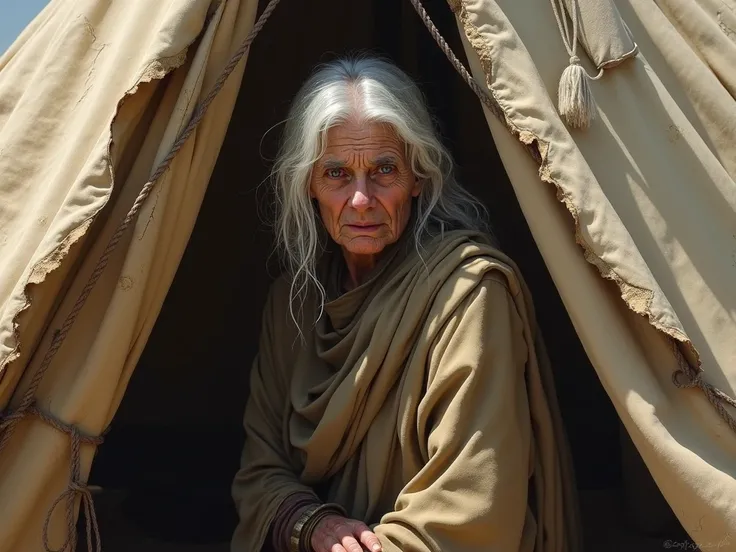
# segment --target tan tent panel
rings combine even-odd
[[[257,2],[227,1],[126,2],[54,0],[0,61],[0,170],[2,185],[1,251],[0,394],[2,407],[17,405],[43,355],[29,356],[37,348],[43,352],[69,313],[102,252],[156,164],[166,155],[200,99],[209,89],[252,26]],[[230,80],[143,207],[132,231],[117,249],[37,392],[38,407],[90,435],[99,435],[111,421],[168,290],[189,236],[225,133],[238,88],[238,75]],[[69,437],[32,415],[17,426],[0,457],[0,551],[41,551],[44,520],[53,501],[69,486]],[[49,541],[54,550],[68,537],[64,500],[51,519]],[[82,480],[88,474],[95,448],[83,445],[81,460]],[[171,80],[159,81],[169,72],[179,67]]]
[[[570,131],[556,114],[553,98],[567,58],[552,10],[540,10],[530,19],[527,2],[479,0],[455,3],[476,79],[487,83],[506,118],[505,125],[491,117],[488,119],[505,166],[539,247],[587,352],[615,407],[659,487],[681,522],[697,543],[718,542],[736,532],[736,435],[698,389],[685,390],[673,386],[673,375],[684,362],[678,344],[697,349],[704,371],[703,379],[731,394],[736,387],[736,188],[733,162],[736,103],[718,79],[694,59],[693,52],[708,58],[707,40],[680,36],[651,2],[633,0],[620,8],[639,43],[641,54],[604,73],[604,77],[593,85],[601,119],[587,130]],[[688,50],[685,40],[694,40],[695,52],[691,51],[691,66],[678,81],[648,33],[671,33],[662,49]],[[540,170],[509,132],[509,129],[522,141],[538,146],[543,160]],[[736,44],[722,42],[723,53],[711,53],[713,65],[736,54]],[[630,311],[621,308],[621,301],[598,276],[615,281]],[[582,246],[584,257],[598,269],[597,275],[570,240],[572,216],[576,241]],[[694,18],[707,7],[688,2]],[[691,74],[701,74],[697,84]]]
[[[558,83],[570,57],[549,0],[451,0],[474,81],[484,87],[493,106],[485,112],[493,139],[526,221],[592,366],[654,480],[695,545],[736,551],[736,412],[710,385],[733,397],[736,389],[736,4],[718,0],[566,0],[567,10],[578,9],[581,41],[575,52],[591,77],[603,66],[602,78],[590,82],[598,115],[588,129],[571,129],[557,111]],[[108,243],[145,184],[253,26],[258,0],[171,0],[167,2],[88,0],[53,0],[0,59],[0,405],[3,409],[0,462],[0,551],[44,551],[45,520],[57,497],[46,535],[52,550],[64,544],[86,487],[97,438],[112,422],[166,297],[195,224],[239,94],[244,63],[239,64],[115,248],[82,310],[74,308]],[[66,336],[35,393],[36,410],[20,418],[14,414],[60,330]],[[305,8],[284,0],[276,12],[297,13],[292,25],[307,25],[322,3]],[[363,20],[369,0],[340,11],[332,1],[333,16]],[[286,82],[288,62],[272,61],[275,85]],[[305,66],[319,62],[296,50],[289,52]],[[633,504],[650,499],[633,484]],[[656,526],[657,520],[641,509],[638,521]],[[81,448],[80,464],[75,466],[73,443]],[[604,543],[587,542],[589,550],[600,550]],[[64,325],[71,312],[77,317],[72,327]],[[495,177],[476,186],[498,186]]]

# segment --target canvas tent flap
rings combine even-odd
[[[732,396],[736,387],[736,351],[735,286],[736,184],[721,159],[733,156],[734,142],[719,141],[720,150],[712,147],[711,136],[723,136],[705,116],[710,103],[727,104],[721,85],[707,78],[686,94],[652,42],[638,40],[642,53],[612,70],[592,85],[599,109],[598,118],[587,131],[570,131],[555,110],[558,79],[568,61],[549,2],[468,0],[453,3],[475,79],[486,84],[505,115],[503,123],[487,115],[498,149],[535,238],[583,344],[623,422],[670,506],[697,543],[716,542],[736,532],[736,436],[698,389],[678,389],[671,378],[681,365],[676,342],[695,345],[707,380]],[[634,0],[618,3],[629,28],[647,28],[651,21],[631,19],[652,2]],[[538,146],[543,162],[539,168],[519,142]],[[681,69],[679,74],[705,70],[689,57],[694,67]],[[658,75],[669,78],[666,87]],[[599,276],[615,281],[616,288]]]
[[[201,96],[208,92],[235,50],[252,28],[257,1],[174,0],[164,3],[55,0],[0,61],[0,193],[9,200],[0,211],[1,250],[0,281],[0,404],[12,409],[27,387],[53,335],[70,312],[113,232],[126,214],[155,165],[167,154]],[[243,66],[242,61],[145,203],[134,226],[110,257],[109,263],[37,391],[38,407],[89,435],[99,435],[112,418],[165,297],[190,234],[234,106]],[[0,550],[43,550],[43,524],[51,504],[69,485],[70,437],[31,415],[20,422],[0,456]],[[59,547],[68,535],[64,501],[54,511],[49,529],[50,547]],[[94,452],[94,446],[82,446],[80,482],[85,482]],[[99,212],[106,213],[99,224],[90,224]]]
[[[574,12],[578,20],[579,26],[579,41],[594,64],[596,68],[603,69],[615,67],[636,54],[637,46],[630,31],[624,22],[613,0],[563,0],[570,18]]]
[[[686,0],[660,0],[656,3],[673,27],[684,37],[705,64],[718,78],[732,97],[736,98],[736,39],[736,4],[731,0],[698,0],[694,2]]]
[[[646,53],[647,61],[688,120],[733,179],[736,179],[736,150],[733,146],[736,112],[733,108],[736,85],[736,71],[717,72],[713,70],[711,64],[702,62],[705,55],[736,59],[736,35],[731,34],[727,27],[717,30],[712,25],[703,29],[690,27],[690,35],[672,19],[672,10],[667,8],[670,2],[630,2],[621,2],[619,7]],[[709,11],[693,9],[690,15],[694,21],[708,21],[705,15],[710,14],[710,19],[727,21],[730,14],[736,12],[736,7],[733,2],[707,2],[703,0],[697,4]],[[711,45],[715,41],[720,45],[714,52]],[[734,40],[723,41],[723,33]],[[672,127],[673,138],[677,136],[677,129]],[[735,59],[730,66],[736,66]]]
[[[734,466],[736,439],[697,389],[676,389],[671,380],[679,365],[674,342],[695,345],[708,380],[733,396],[736,379],[734,327],[734,190],[733,89],[723,61],[734,52],[719,34],[713,36],[721,49],[714,49],[706,36],[716,27],[729,38],[731,16],[714,0],[694,2],[627,0],[615,3],[643,53],[613,69],[594,86],[600,117],[587,132],[568,131],[554,109],[558,78],[568,60],[547,0],[453,0],[476,81],[487,84],[506,116],[503,124],[489,117],[489,125],[532,231],[589,356],[626,427],[671,506],[696,541],[729,549],[723,535],[736,534]],[[0,207],[0,406],[14,407],[57,329],[69,313],[109,239],[150,174],[252,25],[257,1],[172,0],[166,3],[54,0],[0,60],[0,193],[13,199]],[[117,249],[38,391],[39,407],[88,434],[97,436],[111,420],[162,304],[191,231],[236,98],[242,63],[146,203],[131,232]],[[35,417],[22,420],[0,458],[0,550],[42,550],[43,518],[69,482],[70,438]],[[49,533],[52,547],[63,542],[67,531],[63,504],[53,512]],[[539,146],[544,162],[541,173],[520,142]],[[80,484],[87,477],[94,447],[83,446]]]
[[[204,19],[208,2],[202,2],[184,18],[171,5],[159,4],[156,10],[142,4],[122,5],[91,2],[73,3],[56,0],[40,15],[37,32],[30,38],[25,32],[22,48],[10,50],[3,58],[0,85],[0,158],[4,203],[1,215],[0,271],[0,373],[20,352],[15,331],[16,317],[27,305],[25,285],[42,283],[48,273],[57,268],[71,245],[83,236],[92,219],[106,203],[112,190],[111,159],[111,125],[121,100],[136,90],[140,83],[162,78],[168,72],[184,62],[187,46],[195,39]],[[146,102],[136,98],[123,107],[115,138],[120,152],[128,145],[125,141],[143,116]],[[137,42],[148,46],[144,49],[130,51],[127,45]],[[124,26],[123,12],[135,25]]]

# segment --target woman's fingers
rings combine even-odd
[[[357,521],[353,523],[353,533],[360,541],[366,549],[372,552],[380,552],[382,549],[380,542],[376,535],[372,532],[368,526],[361,522]]]
[[[348,552],[363,552],[363,549],[361,545],[352,534],[347,534],[339,536],[339,541],[343,548]],[[331,552],[335,552],[334,550]]]
[[[312,549],[316,552],[363,552],[362,545],[355,539],[353,528],[353,521],[336,515],[326,517],[318,523],[312,535],[311,541]]]

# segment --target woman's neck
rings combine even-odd
[[[353,289],[364,283],[377,264],[383,252],[371,255],[359,255],[343,250],[343,255],[347,269],[344,280],[342,284],[347,291]]]

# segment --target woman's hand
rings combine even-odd
[[[362,552],[366,550],[373,552],[380,552],[382,548],[377,536],[363,522],[336,515],[330,515],[319,521],[311,536],[311,546],[314,552]]]

